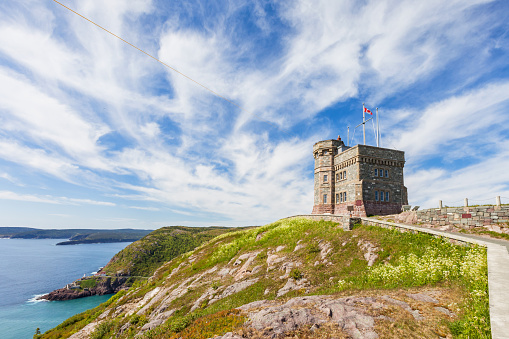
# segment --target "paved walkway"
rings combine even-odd
[[[361,220],[368,224],[381,226],[382,227],[399,228],[417,232],[421,232],[456,240],[461,242],[478,244],[487,248],[488,274],[489,300],[491,329],[493,339],[509,339],[509,241],[494,239],[473,235],[443,231],[431,228],[427,228],[375,219],[363,217]],[[327,214],[325,215],[299,215],[294,217],[303,217],[315,220],[321,219],[342,222],[344,216]]]

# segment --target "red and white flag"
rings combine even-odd
[[[372,113],[369,109],[365,108],[364,107],[364,112],[369,114],[372,115]]]

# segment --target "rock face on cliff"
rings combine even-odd
[[[80,288],[67,288],[67,287],[56,290],[38,298],[51,301],[59,301],[76,299],[96,295],[103,295],[116,293],[123,289],[127,289],[125,284],[128,279],[127,277],[93,277],[87,280],[95,280],[95,286]],[[75,286],[79,286],[80,280],[79,280],[69,285]]]

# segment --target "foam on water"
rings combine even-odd
[[[46,294],[36,294],[38,295],[34,295],[32,298],[28,299],[26,303],[28,304],[32,304],[42,302],[49,302],[48,300],[44,299],[37,299],[39,298],[45,295]]]

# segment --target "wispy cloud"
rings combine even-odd
[[[28,202],[46,203],[53,204],[76,205],[87,205],[110,206],[115,206],[116,204],[110,202],[90,200],[91,199],[82,199],[63,197],[56,197],[48,195],[43,195],[19,194],[14,192],[8,191],[0,191],[0,199],[7,200],[21,201]]]
[[[151,211],[175,221],[186,214],[190,223],[202,223],[207,216],[225,224],[256,224],[293,214],[309,212],[312,207],[313,172],[312,143],[344,132],[346,122],[355,123],[361,102],[383,107],[384,143],[407,151],[407,183],[412,199],[423,205],[435,200],[429,180],[450,184],[449,196],[461,196],[481,186],[454,184],[454,173],[472,178],[495,158],[505,164],[508,87],[506,35],[496,33],[504,30],[498,2],[481,0],[429,1],[354,1],[234,2],[220,6],[207,2],[168,3],[155,0],[121,1],[76,0],[68,5],[245,109],[238,108],[55,4],[8,0],[0,6],[0,147],[2,169],[0,198],[15,201],[116,208],[118,214]],[[15,181],[48,186],[48,196],[26,188],[21,192],[1,185]],[[486,192],[502,191],[509,180],[483,182]],[[131,225],[140,219],[125,218]],[[74,198],[65,198],[72,189]]]

